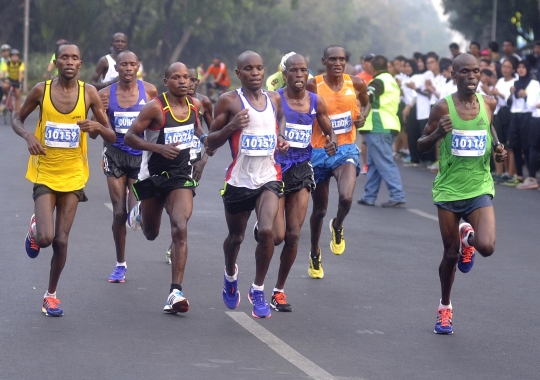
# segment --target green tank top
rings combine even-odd
[[[458,115],[451,94],[444,99],[448,102],[449,113],[453,126],[453,130],[445,136],[440,146],[439,172],[434,181],[433,188],[433,199],[435,203],[470,199],[482,195],[495,195],[494,185],[490,170],[491,144],[490,121],[488,117],[482,95],[476,94],[479,104],[479,112],[476,118],[466,121],[461,119]]]

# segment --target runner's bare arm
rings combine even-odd
[[[445,99],[440,99],[431,110],[428,122],[424,129],[423,134],[419,140],[418,138],[417,146],[419,153],[424,153],[429,151],[434,148],[438,140],[445,137],[452,129],[452,123],[449,114],[448,105]]]
[[[278,144],[278,149],[281,154],[285,154],[289,148],[289,144],[284,137],[285,131],[286,122],[282,106],[282,100],[280,95],[276,92],[272,91],[268,93],[274,105],[276,112],[276,117],[278,124],[278,136],[277,140]]]
[[[317,94],[317,87],[316,83],[315,78],[312,78],[308,80],[306,84],[306,90],[311,92]]]
[[[497,162],[504,162],[507,158],[507,152],[502,144],[499,139],[496,131],[493,124],[493,112],[496,110],[497,102],[496,98],[483,96],[486,108],[490,110],[490,129],[492,136],[493,152],[494,150],[495,160]]]
[[[365,120],[368,116],[371,110],[371,104],[369,101],[369,97],[367,91],[367,86],[365,82],[360,78],[353,76],[352,79],[354,88],[357,93],[357,98],[362,108],[360,114],[357,119],[354,123],[356,128],[361,128],[365,124]]]
[[[118,81],[118,76],[115,80],[103,83],[99,82],[99,78],[106,75],[106,72],[111,69],[114,70],[114,68],[110,68],[106,56],[102,56],[99,60],[97,64],[96,69],[94,73],[91,78],[90,84],[94,86],[99,90],[104,88]]]
[[[24,124],[23,124],[27,117],[39,106],[41,106],[41,100],[43,97],[45,85],[42,81],[32,88],[22,106],[19,112],[15,114],[11,124],[15,133],[26,140],[28,149],[31,155],[46,154],[46,148],[40,143],[35,134],[25,129]]]
[[[229,92],[220,96],[217,101],[214,113],[215,117],[210,127],[210,133],[207,139],[209,149],[215,150],[225,144],[235,131],[247,127],[249,123],[248,109],[240,109],[240,106],[238,96],[235,92]],[[236,110],[234,106],[237,101]]]
[[[108,110],[110,97],[110,86],[108,86],[98,91],[98,93],[104,109],[105,111]]]
[[[93,139],[97,138],[98,135],[102,137],[104,141],[111,143],[116,142],[116,134],[110,126],[109,121],[104,110],[102,101],[95,87],[86,84],[85,89],[85,100],[91,110],[96,121],[90,120],[88,119],[77,122],[82,131],[87,132],[89,136]]]
[[[158,92],[156,87],[153,84],[143,81],[144,89],[145,87],[146,97],[146,101],[148,102],[158,96]]]
[[[317,96],[318,101],[317,112],[317,121],[323,133],[325,134],[327,143],[325,146],[326,153],[330,156],[335,155],[337,147],[337,137],[333,130],[332,125],[327,113],[327,108],[325,103],[322,97]]]

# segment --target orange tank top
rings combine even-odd
[[[338,146],[354,143],[356,138],[356,129],[353,123],[361,112],[357,103],[357,98],[351,77],[347,74],[343,74],[343,84],[341,90],[337,92],[331,89],[324,80],[323,75],[316,76],[315,79],[317,87],[317,94],[322,97],[327,106],[328,114],[334,130],[338,138]],[[316,120],[313,125],[312,146],[315,148],[323,148],[325,145],[325,137]]]

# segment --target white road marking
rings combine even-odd
[[[417,209],[406,209],[409,211],[420,216],[430,219],[437,222],[439,221],[437,216],[432,215],[428,213],[426,213]]]
[[[230,317],[260,340],[267,345],[278,354],[312,378],[318,380],[333,380],[336,378],[295,350],[255,321],[244,312],[226,312]]]
[[[105,206],[111,211],[113,211],[112,203],[104,203]]]

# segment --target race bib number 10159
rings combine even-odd
[[[50,147],[61,148],[75,148],[79,147],[80,135],[80,127],[76,124],[70,124],[56,123],[48,121],[47,120],[46,124],[44,141],[46,146]]]

